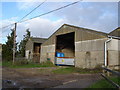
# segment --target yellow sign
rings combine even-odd
[[[62,59],[62,62],[64,62],[64,59]]]

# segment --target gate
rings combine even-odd
[[[111,84],[115,87],[119,89],[120,90],[120,85],[119,85],[108,78],[105,74],[106,71],[108,76],[110,75],[110,73],[114,75],[119,77],[120,79],[120,72],[116,71],[114,71],[105,67],[102,67],[104,72],[102,73],[101,74],[103,78],[104,78]]]

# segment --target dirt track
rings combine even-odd
[[[2,73],[3,71],[2,75],[3,83],[3,88],[14,88],[12,87],[19,88],[44,88],[59,87],[59,86],[67,84],[78,81],[80,82],[81,79],[83,81],[87,84],[83,86],[86,87],[87,87],[96,81],[100,79],[100,75],[98,74],[80,74],[76,73],[68,74],[55,74],[51,73],[51,70],[56,69],[57,69],[56,67],[44,68],[20,68],[16,69],[8,68],[4,67],[6,68],[3,68]],[[91,80],[93,82],[88,82],[87,80]],[[71,86],[72,88],[72,85]],[[70,89],[70,86],[69,87]]]

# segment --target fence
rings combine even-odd
[[[104,71],[104,73],[101,73],[102,77],[104,77],[107,81],[120,90],[120,85],[119,85],[111,80],[106,76],[105,75],[105,70],[108,74],[109,77],[109,73],[113,73],[112,74],[117,76],[120,77],[120,72],[111,70],[107,68],[103,67],[102,67]]]

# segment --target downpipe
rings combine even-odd
[[[112,37],[109,38],[111,39],[106,40],[104,43],[104,66],[107,67],[107,43],[111,41],[112,39]]]

